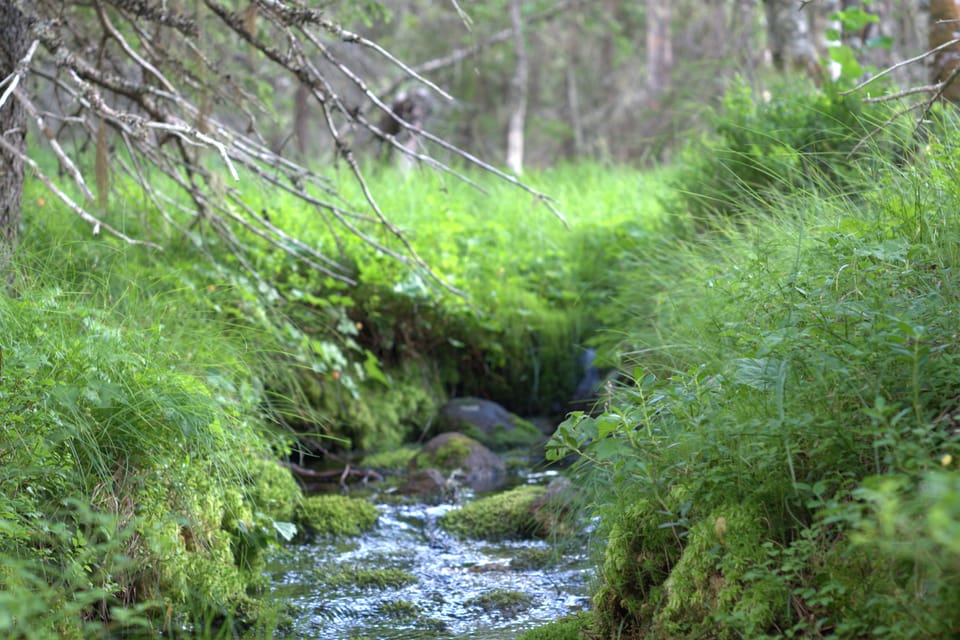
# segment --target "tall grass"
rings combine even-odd
[[[16,295],[0,294],[2,366],[0,379],[0,563],[0,634],[9,638],[139,637],[163,631],[171,636],[225,633],[247,613],[254,619],[247,590],[264,585],[254,553],[274,536],[271,506],[254,498],[265,476],[263,466],[284,443],[266,427],[255,364],[259,355],[210,309],[199,300],[217,290],[186,290],[176,271],[105,242],[77,241],[76,226],[65,215],[26,207],[29,229],[17,257]],[[297,498],[292,478],[287,486],[290,501]]]
[[[697,235],[668,238],[657,250],[633,254],[632,270],[651,277],[626,281],[616,297],[623,329],[615,338],[630,375],[601,417],[576,416],[560,427],[554,441],[558,454],[576,451],[602,521],[601,579],[594,600],[601,637],[753,637],[814,636],[906,638],[946,637],[960,627],[955,609],[960,561],[953,539],[960,510],[956,492],[958,352],[956,340],[958,231],[955,128],[936,129],[935,143],[913,155],[908,166],[878,147],[860,164],[847,164],[841,178],[815,174],[782,180],[781,187],[746,192],[735,217],[714,215]]]

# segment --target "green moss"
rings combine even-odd
[[[298,521],[309,535],[326,535],[347,536],[358,535],[373,527],[379,516],[379,512],[375,506],[364,500],[335,495],[305,497],[298,511]]]
[[[690,529],[684,550],[666,582],[666,603],[656,616],[655,626],[664,637],[688,637],[706,634],[714,638],[758,637],[770,630],[788,599],[788,588],[777,580],[763,579],[757,569],[763,566],[767,558],[762,538],[769,529],[756,510],[742,505],[732,505],[717,510],[701,520]]]
[[[516,617],[520,613],[529,608],[533,602],[533,597],[527,593],[506,589],[498,589],[480,595],[465,602],[466,606],[479,608],[488,613],[493,613],[506,618]]]
[[[595,621],[601,637],[615,637],[623,631],[639,634],[649,626],[652,615],[664,595],[663,586],[672,566],[678,561],[682,544],[672,528],[662,526],[670,516],[663,513],[663,506],[644,499],[634,499],[634,501],[620,504],[612,515],[602,568],[603,583],[594,596]]]
[[[516,640],[583,640],[584,636],[580,632],[590,628],[593,615],[589,612],[582,612],[524,632]]]
[[[445,443],[432,452],[422,451],[415,456],[412,463],[412,469],[426,469],[430,468],[447,471],[462,467],[475,445],[469,437],[453,433]]]
[[[545,438],[538,428],[530,422],[511,414],[514,425],[495,424],[490,434],[466,423],[461,422],[458,427],[464,434],[482,443],[494,451],[504,451],[512,449],[519,449],[532,447],[543,441]]]
[[[532,504],[535,498],[543,494],[543,487],[523,486],[495,495],[486,497],[444,514],[439,520],[440,527],[460,537],[490,540],[533,537],[542,533],[532,513]]]
[[[385,471],[402,471],[408,468],[412,460],[416,455],[419,449],[412,446],[405,446],[397,448],[382,450],[363,458],[363,466]]]
[[[336,379],[321,376],[309,371],[301,372],[301,386],[312,409],[324,418],[334,436],[344,438],[356,450],[384,451],[397,448],[421,432],[434,416],[443,400],[442,394],[430,386],[422,374],[409,366],[410,371],[399,369],[386,374],[386,381],[368,380],[352,388],[347,387],[343,377]]]
[[[300,487],[290,471],[274,460],[256,457],[244,461],[244,466],[249,478],[247,489],[247,497],[256,509],[275,521],[290,522],[294,520],[297,510],[303,500]]]
[[[520,571],[541,570],[555,564],[558,558],[558,552],[549,548],[525,548],[518,549],[510,560],[509,565],[512,570]]]
[[[321,567],[316,570],[317,577],[326,585],[332,587],[350,587],[383,589],[388,588],[396,588],[417,582],[417,578],[408,572],[397,568],[368,568],[346,565],[340,565],[331,567]]]
[[[413,602],[406,600],[389,600],[378,605],[377,610],[378,614],[384,617],[400,620],[414,620],[420,616],[421,612],[420,606]]]

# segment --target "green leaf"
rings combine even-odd
[[[285,541],[289,542],[294,538],[297,532],[297,528],[295,524],[288,522],[283,522],[273,521],[272,523],[275,530]]]
[[[733,377],[733,382],[764,391],[772,390],[779,386],[786,374],[787,365],[785,361],[775,358],[743,358],[733,361],[734,370]]]
[[[856,59],[855,54],[852,48],[846,45],[842,45],[829,48],[830,58],[841,66],[841,76],[851,79],[859,77],[863,74],[863,69]]]

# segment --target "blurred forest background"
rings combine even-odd
[[[422,1],[380,3],[345,2],[328,6],[331,15],[351,17],[346,26],[380,43],[450,92],[454,101],[432,97],[428,129],[487,160],[517,169],[523,165],[545,167],[560,161],[587,158],[604,161],[644,163],[669,160],[676,143],[701,132],[708,115],[733,78],[740,76],[753,86],[771,78],[770,71],[800,71],[819,84],[839,76],[842,65],[849,81],[925,52],[928,43],[929,3],[918,0],[849,1],[737,0],[624,2],[497,0],[464,4]],[[273,85],[280,122],[293,122],[293,143],[302,156],[333,152],[315,112],[289,82]],[[336,54],[361,74],[387,103],[412,90],[413,81],[384,66],[371,51],[340,42]],[[926,85],[928,72],[921,63],[898,68],[896,80],[900,86]],[[355,105],[361,102],[353,86],[344,78],[339,90]],[[274,144],[288,144],[291,130],[284,126],[273,132]]]

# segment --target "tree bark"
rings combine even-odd
[[[933,50],[960,36],[960,11],[955,0],[931,0],[930,5],[929,28],[929,49]],[[960,44],[953,44],[935,54],[933,58],[930,70],[932,82],[936,83],[945,82],[949,83],[942,91],[943,98],[954,103],[960,103],[960,78],[956,77],[960,64]]]
[[[819,66],[817,56],[806,15],[802,9],[806,5],[798,0],[764,0],[767,22],[768,44],[775,67],[780,70],[802,70],[816,77],[819,71]]]
[[[24,169],[21,157],[0,145],[0,278],[8,282],[12,280],[11,262],[19,235],[21,216],[21,203]],[[11,80],[19,62],[26,57],[29,43],[28,27],[22,13],[8,0],[0,0],[0,81]],[[26,150],[26,113],[11,91],[6,94],[6,100],[0,109],[0,134],[9,145],[25,156]],[[0,85],[0,96],[4,96],[10,82]]]
[[[510,13],[515,45],[515,71],[511,82],[510,111],[507,136],[506,164],[509,169],[516,174],[522,174],[524,149],[524,132],[527,103],[529,72],[529,63],[524,39],[521,9],[522,5],[522,0],[510,0]]]
[[[651,93],[655,95],[661,93],[669,84],[673,59],[673,55],[671,31],[671,9],[669,0],[647,0],[646,28],[647,39],[647,86]]]

